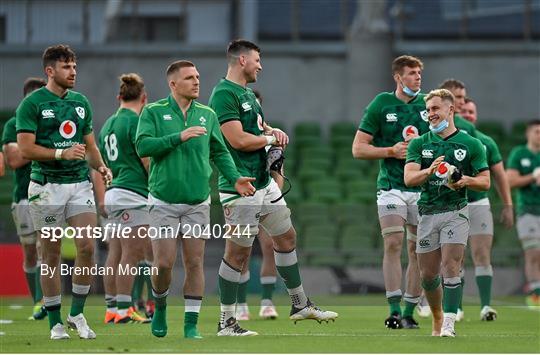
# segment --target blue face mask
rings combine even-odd
[[[429,125],[429,129],[434,133],[439,133],[446,129],[449,125],[449,124],[448,120],[442,120],[437,126]]]
[[[403,91],[407,96],[411,97],[415,97],[420,93],[421,89],[417,90],[416,92],[407,87],[401,81],[401,84]]]

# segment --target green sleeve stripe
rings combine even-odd
[[[149,104],[145,107],[148,108],[152,108],[158,106],[168,106],[169,104],[168,102],[162,103],[157,102]]]
[[[411,162],[419,164],[416,160],[417,159],[410,159],[406,161],[405,164],[411,163]]]
[[[16,133],[33,133],[37,132],[35,130],[21,129],[16,131],[18,132]]]
[[[484,167],[480,169],[479,168],[478,172],[482,172],[486,170],[490,170],[489,169],[488,167]]]

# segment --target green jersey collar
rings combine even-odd
[[[170,106],[177,115],[178,115],[185,120],[187,120],[187,117],[184,117],[184,115],[182,111],[179,107],[176,101],[172,95],[171,93],[168,97],[168,101]],[[190,105],[187,111],[186,110],[186,115],[193,109],[195,104],[195,100],[192,100]]]
[[[230,80],[225,78],[222,78],[221,82],[227,83],[229,85],[236,87],[245,91],[247,91],[247,87],[245,87]]]

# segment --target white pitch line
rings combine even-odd
[[[1,319],[0,320],[0,324],[12,324],[13,322],[13,320]]]

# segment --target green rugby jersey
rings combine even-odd
[[[475,125],[464,118],[458,114],[454,114],[454,126],[463,132],[472,136],[476,138],[477,132]]]
[[[101,130],[98,141],[100,152],[107,166],[111,169],[113,176],[111,187],[117,187],[132,191],[146,197],[148,196],[148,175],[136,151],[135,144],[136,134],[139,117],[134,111],[126,108],[120,108],[115,114],[108,118]]]
[[[13,176],[13,191],[12,198],[13,202],[17,203],[21,200],[28,198],[28,188],[30,181],[31,165],[31,161],[25,165],[15,170],[15,174]],[[17,143],[16,124],[16,119],[17,118],[13,117],[7,121],[4,127],[3,135],[2,140],[2,144]]]
[[[373,136],[373,145],[377,147],[390,147],[399,142],[404,141],[407,134],[413,132],[421,135],[429,131],[428,117],[425,105],[424,94],[420,94],[407,103],[405,103],[396,97],[394,92],[385,92],[376,96],[370,104],[366,108],[362,119],[359,126],[359,130]],[[420,191],[419,187],[409,187],[405,186],[403,177],[404,171],[405,160],[392,158],[380,159],[380,168],[377,181],[377,188],[384,190],[397,189],[403,191]]]
[[[488,169],[485,150],[481,142],[457,129],[456,132],[444,139],[432,132],[426,133],[410,142],[407,153],[407,163],[412,162],[420,164],[422,169],[428,168],[437,157],[444,156],[444,161],[459,168],[465,176],[475,176],[480,172]],[[445,180],[436,173],[431,175],[423,185],[420,199],[418,203],[420,215],[440,213],[459,210],[467,205],[467,189],[453,190],[445,186]]]
[[[533,152],[525,145],[521,145],[512,149],[508,159],[507,169],[516,169],[520,175],[525,175],[532,174],[535,169],[540,167],[540,152]],[[517,195],[517,215],[529,214],[540,215],[540,186],[534,183],[518,188]]]
[[[23,99],[16,111],[16,125],[17,133],[31,132],[36,135],[36,144],[47,148],[58,149],[66,149],[78,143],[84,144],[84,136],[92,133],[92,113],[90,105],[86,97],[77,92],[68,90],[64,96],[60,97],[50,91],[45,87],[36,90]],[[80,182],[89,179],[89,172],[86,160],[52,160],[48,161],[32,161],[31,179],[42,184],[47,182],[64,184]]]
[[[176,204],[196,204],[204,202],[210,194],[209,182],[212,171],[210,159],[233,187],[240,176],[223,139],[215,112],[209,107],[193,101],[186,113],[186,118],[173,97],[170,96],[146,106],[140,115],[136,136],[136,146],[139,156],[143,157],[150,156],[149,192],[155,197],[166,202]],[[180,133],[191,126],[202,126],[207,128],[207,134],[192,138],[185,142],[181,142]]]
[[[209,106],[216,112],[220,125],[232,120],[238,120],[241,124],[244,131],[254,135],[258,136],[263,134],[263,127],[264,117],[261,106],[259,105],[253,92],[250,88],[244,87],[224,78],[214,87],[209,102]],[[225,138],[227,147],[241,175],[257,178],[253,185],[258,190],[267,186],[270,181],[270,175],[266,168],[266,160],[267,154],[264,147],[258,150],[247,152],[234,149]],[[221,174],[219,176],[219,192],[236,193],[233,185]]]
[[[495,141],[490,137],[477,130],[476,131],[476,138],[483,144],[486,154],[486,158],[488,167],[492,167],[502,161],[502,157],[498,147]],[[470,202],[474,202],[488,197],[488,191],[475,191],[470,189],[467,191],[468,201]]]

